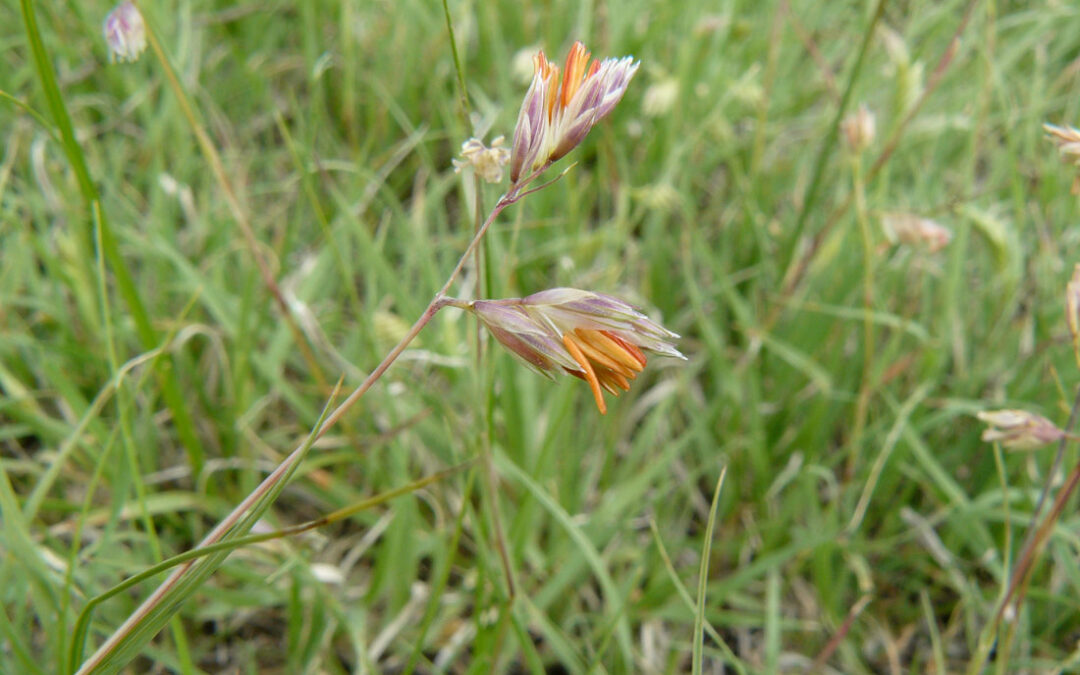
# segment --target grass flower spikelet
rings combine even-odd
[[[630,81],[640,64],[630,56],[589,62],[591,55],[581,42],[575,42],[568,55],[561,76],[559,67],[548,61],[542,50],[533,59],[534,75],[521,107],[515,129],[510,166],[511,182],[516,183],[521,178],[561,158],[580,143],[595,124],[609,114],[622,97]]]
[[[975,416],[981,421],[988,425],[980,438],[986,442],[1000,442],[1003,447],[1014,450],[1031,450],[1063,438],[1066,434],[1049,420],[1039,415],[1022,410],[1010,409],[1003,409],[994,411],[981,411]]]
[[[453,159],[452,163],[457,174],[466,168],[472,168],[479,177],[491,184],[502,182],[503,172],[503,167],[509,162],[510,154],[508,150],[502,146],[505,140],[502,135],[493,140],[490,147],[485,146],[478,138],[470,138],[462,144],[460,155],[462,159]]]
[[[111,62],[135,62],[147,46],[146,31],[144,20],[139,11],[132,2],[126,0],[116,6],[106,17],[103,23],[103,33],[109,49]]]
[[[464,306],[475,314],[499,342],[533,370],[550,378],[559,373],[566,373],[584,380],[589,384],[600,412],[607,413],[602,391],[616,396],[629,389],[630,384],[648,363],[646,353],[685,359],[671,342],[679,336],[657,324],[628,303],[608,295],[570,288],[555,288],[522,298],[474,301]]]

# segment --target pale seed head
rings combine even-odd
[[[499,136],[492,141],[491,147],[487,147],[479,139],[471,138],[463,143],[460,154],[461,160],[455,159],[451,160],[457,174],[466,168],[471,168],[479,176],[488,183],[498,183],[502,181],[503,169],[510,161],[510,152],[502,146],[505,140],[503,136]]]
[[[882,214],[881,220],[883,229],[887,238],[893,242],[898,242],[910,245],[923,245],[931,253],[939,251],[951,241],[952,233],[949,229],[932,220],[909,213],[895,212]]]
[[[988,442],[999,442],[1005,449],[1022,450],[1034,449],[1063,438],[1066,434],[1046,418],[1026,411],[1013,409],[1004,409],[993,411],[981,411],[975,416],[989,426],[982,433],[981,440]]]
[[[110,60],[123,62],[127,61],[134,62],[145,49],[147,45],[145,24],[142,15],[132,2],[126,0],[116,6],[106,17],[103,23],[103,33],[110,52]]]
[[[841,124],[841,129],[849,147],[854,153],[860,153],[872,144],[876,131],[876,123],[875,116],[864,103],[853,113],[844,118]]]
[[[1046,132],[1051,141],[1057,145],[1062,156],[1067,159],[1077,164],[1080,164],[1080,129],[1069,126],[1059,126],[1048,124],[1043,124],[1043,128]]]
[[[1072,162],[1075,166],[1080,167],[1080,129],[1069,126],[1058,126],[1044,123],[1043,128],[1047,133],[1050,140],[1058,146],[1059,152],[1064,160]],[[1080,195],[1080,173],[1078,173],[1071,187],[1071,193]]]

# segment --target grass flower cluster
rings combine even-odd
[[[570,288],[556,288],[515,299],[472,301],[461,306],[473,312],[499,342],[532,369],[549,377],[558,372],[566,372],[589,383],[599,412],[606,414],[606,408],[601,389],[618,397],[620,390],[629,391],[629,381],[635,379],[648,362],[643,350],[657,354],[686,359],[670,342],[679,336],[655,323],[626,302],[607,295]]]
[[[142,15],[133,3],[129,1],[125,1],[116,6],[106,17],[103,24],[103,32],[110,56],[110,60],[114,62],[136,61],[147,46],[145,25]]]

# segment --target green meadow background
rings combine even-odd
[[[340,376],[348,392],[380,361],[440,288],[473,233],[477,185],[450,162],[469,136],[511,136],[536,47],[558,61],[578,38],[598,56],[634,55],[642,64],[620,106],[554,171],[575,164],[561,180],[506,210],[489,232],[480,272],[470,263],[452,294],[510,297],[566,285],[623,296],[679,334],[687,363],[657,358],[602,417],[583,382],[536,377],[486,338],[478,360],[476,324],[457,309],[444,309],[372,390],[321,439],[255,530],[272,531],[372,499],[371,507],[311,532],[238,549],[178,606],[175,621],[139,649],[122,673],[748,673],[1057,672],[1080,666],[1080,525],[1071,501],[1045,547],[1019,611],[1007,615],[995,646],[992,624],[1043,485],[1058,486],[1080,457],[1073,446],[1053,473],[1054,447],[1017,454],[980,442],[976,410],[1010,407],[1035,411],[1064,426],[1080,378],[1063,313],[1064,288],[1080,250],[1075,174],[1040,125],[1080,123],[1080,7],[1070,2],[919,1],[857,2],[519,2],[318,0],[140,2],[187,96],[187,110],[152,49],[136,63],[110,65],[100,28],[109,3],[3,0],[0,21],[0,673],[71,673],[75,620],[91,599],[149,566],[192,547],[310,432]],[[83,659],[99,646],[165,577],[159,573],[93,608]],[[942,251],[890,241],[880,226],[882,213],[916,213],[952,230]],[[876,116],[876,137],[861,156],[847,149],[837,122],[863,102]],[[408,484],[468,461],[472,463],[419,489]],[[488,209],[506,184],[480,187]],[[220,155],[218,173],[198,134]],[[281,291],[275,300],[256,261]]]

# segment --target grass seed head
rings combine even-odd
[[[468,305],[496,339],[530,368],[550,378],[565,372],[589,383],[600,413],[607,413],[602,390],[617,396],[624,391],[648,363],[645,352],[685,359],[672,342],[680,336],[654,322],[631,305],[613,296],[570,288],[555,288],[522,298],[476,301]]]
[[[478,138],[471,138],[463,143],[460,154],[462,160],[452,159],[455,173],[459,173],[466,168],[470,168],[485,181],[492,184],[502,182],[504,167],[508,164],[510,157],[510,151],[502,146],[505,140],[502,135],[493,140],[490,147],[485,146]]]
[[[841,128],[848,146],[855,153],[860,153],[872,144],[876,134],[876,119],[865,103],[860,105],[857,111],[845,117],[841,124]]]
[[[640,64],[630,56],[590,62],[591,53],[579,42],[575,42],[567,57],[563,70],[548,60],[541,50],[533,59],[534,75],[522,104],[515,130],[511,156],[510,178],[512,183],[563,157],[581,142],[596,123],[608,115],[622,97]]]
[[[145,23],[141,14],[132,2],[126,0],[116,6],[106,17],[103,23],[103,33],[109,49],[111,62],[135,62],[147,46]]]
[[[1047,133],[1050,140],[1056,144],[1063,159],[1071,162],[1080,169],[1080,129],[1069,126],[1059,126],[1048,124],[1043,124],[1043,128]],[[1080,172],[1079,170],[1071,188],[1072,195],[1080,195]]]
[[[902,213],[886,213],[881,216],[882,227],[888,239],[892,242],[897,242],[910,245],[918,245],[925,246],[928,251],[932,253],[939,251],[945,247],[952,239],[952,231],[933,220],[921,217],[914,214]]]
[[[975,417],[988,425],[981,437],[984,442],[998,442],[1008,450],[1031,450],[1063,438],[1066,434],[1046,418],[1026,411],[1013,409],[1004,409],[993,411],[980,411]]]

